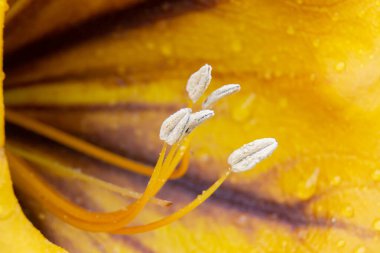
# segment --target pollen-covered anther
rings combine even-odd
[[[208,87],[211,81],[211,74],[212,68],[210,65],[206,64],[206,65],[202,66],[198,71],[192,74],[188,80],[186,88],[187,91],[190,99],[195,103],[204,93]]]
[[[214,116],[214,111],[210,110],[201,110],[201,111],[193,113],[190,116],[189,123],[186,129],[186,132],[184,133],[188,134],[192,131],[198,126],[205,121],[209,119]]]
[[[278,143],[274,138],[262,138],[264,139],[259,139],[252,142],[244,145],[240,148],[236,150],[229,156],[228,160],[228,164],[230,165],[233,172],[243,172],[251,169],[258,163],[272,154],[277,147]]]
[[[160,131],[160,139],[164,141],[170,145],[172,145],[180,140],[183,136],[186,130],[189,123],[190,117],[192,110],[189,108],[183,108],[176,112],[170,116],[162,123]]]
[[[209,108],[215,103],[219,100],[224,97],[235,93],[239,91],[240,91],[240,85],[238,84],[227,84],[217,89],[210,94],[202,104],[202,108],[205,109]]]

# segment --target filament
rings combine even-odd
[[[121,195],[127,197],[136,199],[142,196],[142,194],[110,183],[91,176],[80,172],[74,169],[58,163],[55,161],[46,158],[42,156],[15,146],[8,141],[6,145],[6,149],[19,156],[31,162],[40,166],[40,168],[49,173],[55,175],[71,179],[75,179],[96,185],[102,188]],[[173,203],[169,201],[156,198],[152,198],[151,202],[158,205],[163,206],[168,206]]]
[[[181,144],[176,144],[170,150],[164,162],[164,157],[166,153],[166,145],[164,146],[154,171],[146,189],[140,198],[130,205],[114,212],[91,212],[67,200],[60,194],[51,187],[30,168],[24,161],[8,151],[7,152],[13,177],[17,186],[28,185],[28,190],[24,187],[20,187],[26,194],[31,195],[35,198],[39,199],[44,206],[61,218],[71,224],[80,228],[91,231],[111,231],[119,229],[125,226],[137,216],[156,193],[160,190],[167,180],[171,173],[175,168],[173,165],[173,159],[175,160],[179,145]]]
[[[145,225],[135,226],[123,228],[114,232],[116,234],[133,234],[145,232],[153,230],[167,225],[183,217],[190,212],[196,208],[200,205],[212,195],[222,184],[229,176],[231,173],[230,169],[211,186],[206,190],[201,193],[203,194],[196,196],[198,197],[181,209],[174,213],[159,220]]]
[[[118,212],[104,213],[90,212],[68,201],[56,191],[50,187],[40,178],[19,158],[8,152],[7,152],[16,185],[28,183],[29,189],[21,188],[25,194],[31,195],[34,197],[39,197],[43,206],[62,219],[71,224],[82,229],[93,231],[107,231],[116,234],[134,234],[149,231],[169,224],[183,217],[201,204],[213,194],[230,175],[231,171],[230,169],[210,187],[195,199],[183,208],[174,213],[159,220],[145,225],[134,226],[130,227],[124,227],[125,223],[120,223],[118,217],[114,214]],[[140,209],[143,204],[154,191],[145,191],[146,197],[142,197],[132,208],[134,210],[128,209],[121,212],[127,212],[128,220],[132,219],[141,211]],[[68,206],[76,211],[80,212],[80,216],[85,215],[85,220],[78,219],[78,212],[73,212],[67,208]],[[123,226],[115,229],[109,229],[109,223],[119,225],[123,224]],[[107,221],[100,219],[104,215],[111,215],[106,218],[114,217],[116,219],[111,219]],[[151,179],[150,186],[154,185],[157,181]],[[160,171],[156,170],[158,175]]]
[[[152,175],[152,167],[126,158],[111,152],[100,147],[85,141],[58,129],[11,110],[7,109],[5,116],[6,121],[29,130],[52,140],[94,158],[98,159],[107,163],[123,169],[129,170],[136,173],[148,176]],[[177,171],[171,175],[173,179],[177,179],[185,174],[189,165],[189,149],[184,153],[184,157]]]

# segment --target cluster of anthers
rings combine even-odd
[[[214,116],[214,111],[210,109],[221,98],[239,91],[241,86],[237,84],[225,85],[215,90],[204,100],[202,104],[197,106],[197,102],[205,93],[211,81],[211,66],[206,65],[190,76],[186,87],[189,97],[189,108],[182,108],[167,118],[163,123],[160,130],[160,138],[164,143],[157,162],[153,170],[148,166],[132,161],[77,138],[45,124],[34,120],[16,112],[8,110],[6,116],[7,121],[35,132],[90,156],[121,168],[151,176],[144,192],[140,194],[123,190],[115,186],[111,187],[106,182],[84,175],[75,175],[78,179],[91,182],[137,199],[132,204],[112,212],[100,212],[90,211],[68,200],[49,185],[30,168],[30,163],[43,167],[48,167],[57,174],[68,175],[73,172],[63,166],[27,152],[15,144],[7,143],[7,153],[15,185],[25,194],[29,195],[38,201],[47,209],[68,223],[84,230],[96,232],[107,232],[117,234],[133,234],[152,230],[168,224],[184,216],[202,203],[214,193],[232,172],[243,172],[253,168],[256,164],[270,155],[277,147],[276,139],[270,138],[258,139],[241,147],[233,152],[228,159],[229,168],[216,182],[186,206],[170,215],[148,224],[133,226],[127,226],[146,206],[150,202],[160,205],[166,205],[170,202],[154,198],[169,179],[177,178],[185,174],[189,161],[189,152],[190,136],[193,130],[205,121]],[[201,107],[199,111],[193,113],[194,108]]]

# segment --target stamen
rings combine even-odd
[[[191,132],[198,126],[205,121],[209,119],[215,115],[213,110],[201,110],[201,111],[191,114],[190,118],[189,123],[186,130],[186,134],[188,134]]]
[[[254,167],[258,163],[272,154],[277,147],[277,143],[275,139],[271,138],[262,138],[264,139],[259,139],[252,142],[244,145],[238,149],[233,152],[228,158],[228,162],[231,167],[233,172],[243,172],[248,170]]]
[[[46,208],[58,217],[70,224],[84,230],[95,232],[108,232],[116,234],[134,234],[149,231],[166,225],[179,219],[201,204],[216,191],[232,172],[246,171],[271,154],[277,147],[276,139],[270,138],[260,139],[247,144],[233,152],[228,159],[231,168],[208,189],[200,194],[197,198],[181,209],[174,213],[154,222],[144,225],[125,227],[141,213],[148,203],[154,201],[159,204],[168,204],[164,200],[156,199],[156,195],[170,178],[178,178],[186,172],[189,162],[189,145],[191,136],[186,136],[197,126],[214,115],[213,110],[203,110],[192,114],[192,109],[184,108],[171,115],[163,122],[160,132],[160,139],[165,141],[157,162],[153,170],[148,166],[127,159],[70,135],[64,132],[15,112],[7,110],[5,117],[7,121],[32,131],[88,155],[113,165],[145,175],[152,175],[144,192],[140,194],[123,189],[103,181],[69,169],[62,165],[53,162],[41,156],[27,152],[8,143],[6,148],[13,179],[16,185],[23,193],[36,199]],[[70,201],[52,187],[31,168],[19,155],[53,174],[75,178],[98,185],[110,190],[132,196],[137,199],[132,203],[118,210],[110,212],[99,212],[89,211]],[[203,95],[211,80],[211,67],[207,64],[190,77],[186,88],[190,98],[194,103]],[[240,90],[240,85],[232,84],[221,87],[215,91],[203,102],[203,107],[207,108],[223,97]],[[182,159],[181,166],[176,170],[177,166]]]
[[[128,227],[118,230],[112,233],[119,234],[133,234],[145,232],[153,230],[167,225],[183,217],[190,212],[196,208],[209,198],[222,184],[229,176],[231,173],[230,168],[226,173],[221,176],[215,183],[206,190],[201,193],[203,194],[196,196],[198,197],[183,208],[172,214],[166,217],[154,222],[144,225]]]
[[[102,180],[83,173],[73,168],[68,167],[53,160],[44,157],[29,150],[25,150],[12,144],[8,141],[6,145],[6,149],[19,156],[35,164],[40,166],[43,170],[53,175],[64,177],[70,179],[75,179],[96,185],[102,188],[121,195],[127,197],[136,199],[140,198],[142,194],[131,190],[126,189]],[[169,201],[157,198],[153,198],[151,202],[158,205],[163,206],[168,206],[173,203]],[[20,187],[24,187],[22,184]]]
[[[5,115],[6,121],[29,130],[75,150],[94,158],[123,169],[129,170],[136,173],[148,176],[152,175],[153,167],[139,163],[103,149],[93,144],[87,142],[60,130],[48,125],[11,110],[7,109]],[[189,160],[184,160],[181,164],[179,170],[183,174],[187,169]],[[173,177],[176,178],[180,177],[174,172]]]
[[[194,103],[202,96],[208,87],[211,81],[211,74],[212,68],[210,65],[206,64],[198,70],[198,71],[191,75],[187,83],[186,89],[188,93],[189,97],[193,102]]]
[[[205,109],[209,108],[219,100],[224,97],[235,93],[239,91],[240,91],[240,85],[238,84],[227,84],[229,85],[225,85],[212,92],[205,100],[202,104],[202,108]]]
[[[161,140],[166,141],[175,128],[178,124],[183,118],[187,118],[191,113],[193,111],[189,108],[183,108],[169,116],[168,118],[164,120],[161,126],[159,136]]]
[[[21,187],[20,188],[24,193],[40,200],[42,205],[62,219],[71,224],[85,230],[94,231],[111,231],[125,226],[130,221],[129,217],[132,212],[134,204],[113,212],[91,212],[67,200],[59,193],[53,189],[41,178],[24,162],[19,158],[14,155],[7,150],[7,153],[13,178],[17,186],[24,185],[28,186],[28,189]],[[156,168],[161,167],[166,148],[164,147]],[[145,194],[139,199],[143,199]],[[138,199],[135,203],[139,203]],[[149,201],[149,198],[144,197]]]
[[[113,212],[91,212],[67,200],[61,195],[53,189],[33,172],[26,163],[7,151],[8,156],[16,185],[27,185],[28,189],[21,187],[21,190],[35,198],[40,200],[43,205],[53,213],[67,222],[79,228],[90,231],[109,232],[122,228],[136,217],[150,200],[163,186],[175,168],[173,161],[178,160],[177,150],[182,143],[173,145],[167,156],[168,159],[164,162],[164,158],[166,151],[166,145],[164,147],[152,176],[144,193],[139,199],[129,206]]]
[[[178,142],[183,136],[189,121],[191,113],[191,109],[189,108],[183,108],[178,111],[167,118],[163,123],[160,130],[160,139],[171,145]]]

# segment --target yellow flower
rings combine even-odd
[[[272,158],[259,165],[254,171],[239,175],[233,175],[211,200],[176,223],[154,231],[133,236],[114,237],[108,234],[90,233],[75,229],[42,210],[26,197],[20,197],[34,224],[52,241],[72,252],[137,252],[141,251],[172,252],[375,252],[379,249],[380,207],[377,203],[379,198],[380,100],[379,95],[379,1],[371,0],[336,1],[314,0],[267,1],[263,0],[149,1],[73,1],[56,0],[51,3],[17,0],[9,12],[5,26],[5,71],[7,76],[4,93],[6,108],[74,135],[119,154],[147,163],[154,163],[161,147],[157,135],[160,123],[169,113],[182,106],[186,96],[183,86],[189,74],[206,62],[214,66],[214,81],[209,88],[214,89],[224,83],[241,82],[243,91],[228,99],[220,102],[214,111],[221,116],[195,132],[192,141],[192,155],[190,170],[184,178],[170,183],[161,196],[173,202],[173,206],[164,208],[153,205],[138,217],[137,224],[143,224],[170,213],[187,203],[202,189],[206,188],[225,170],[226,159],[231,151],[249,140],[269,136],[277,137],[281,147]],[[48,141],[22,129],[10,126],[6,140],[51,163],[79,169],[93,176],[141,192],[146,182],[141,176],[119,170]],[[47,175],[51,183],[72,199],[89,209],[105,211],[117,209],[128,201],[93,183],[86,183],[72,177],[57,176],[55,171]],[[23,220],[14,198],[3,203],[13,203],[18,213],[12,224],[8,218],[0,220],[1,243],[11,251],[39,252],[48,244]],[[1,192],[10,191],[9,180],[5,180],[6,186]]]

